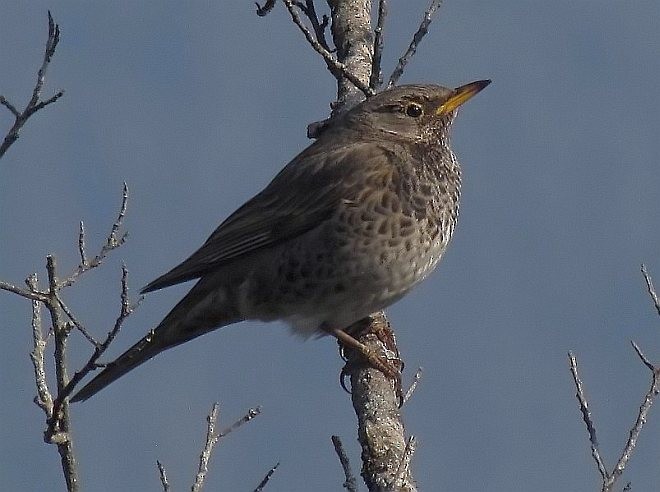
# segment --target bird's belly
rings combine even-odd
[[[319,335],[321,327],[343,328],[368,315],[392,304],[400,299],[435,268],[447,244],[440,233],[432,237],[425,234],[414,235],[418,239],[358,237],[353,240],[329,241],[324,236],[312,246],[304,243],[298,248],[291,244],[282,250],[279,260],[259,270],[251,283],[249,298],[258,299],[247,316],[265,320],[282,319],[292,327],[295,333],[305,336]]]

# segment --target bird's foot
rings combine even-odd
[[[356,351],[367,364],[381,372],[394,383],[397,398],[402,402],[403,398],[401,375],[403,368],[403,362],[398,356],[398,351],[392,351],[379,332],[375,334],[385,347],[385,353],[373,349],[364,344],[343,330],[339,329],[333,329],[328,332],[336,337],[339,342],[342,357],[347,361],[340,374],[340,383],[343,389],[350,393],[346,384],[346,379],[357,365],[361,365],[359,359],[351,359],[347,357],[345,351],[348,349]]]

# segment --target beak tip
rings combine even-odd
[[[487,86],[491,84],[492,80],[490,79],[483,79],[485,80],[480,80],[473,83],[477,88],[479,92],[480,91],[487,87]]]

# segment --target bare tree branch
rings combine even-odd
[[[639,347],[636,342],[631,340],[631,344],[633,347],[636,353],[642,362],[647,368],[653,372],[656,370],[655,366],[648,360]]]
[[[41,301],[32,300],[32,323],[33,349],[30,355],[34,369],[37,394],[34,401],[45,413],[48,419],[53,415],[53,401],[52,396],[48,387],[44,359],[47,342],[43,337],[41,311]],[[33,274],[25,280],[31,290],[36,291],[38,282],[37,275]]]
[[[353,474],[348,457],[343,447],[342,441],[339,436],[332,436],[331,439],[336,453],[340,461],[345,476],[345,480],[342,486],[350,492],[357,492],[357,484],[355,476]]]
[[[44,441],[57,446],[68,491],[73,492],[79,490],[77,465],[70,431],[71,427],[68,399],[73,390],[83,377],[98,366],[97,361],[114,339],[126,318],[132,313],[141,299],[135,304],[129,304],[127,277],[129,271],[122,265],[121,309],[113,327],[103,342],[99,343],[93,338],[70,308],[64,303],[60,295],[62,289],[73,284],[82,273],[99,265],[110,251],[122,245],[126,238],[126,234],[121,234],[120,229],[125,215],[128,195],[124,184],[122,203],[119,214],[100,253],[92,261],[87,261],[85,251],[84,228],[81,223],[78,245],[82,265],[64,282],[59,278],[55,256],[48,255],[46,259],[46,269],[48,277],[48,286],[46,291],[39,290],[36,275],[32,275],[26,279],[28,290],[22,289],[5,282],[0,282],[0,290],[4,290],[28,299],[32,300],[32,327],[33,349],[30,355],[34,370],[37,393],[35,403],[45,412],[47,425],[44,435]],[[94,352],[83,368],[70,379],[68,370],[67,351],[68,338],[73,328],[77,328],[94,346]],[[42,329],[41,304],[48,310],[53,337],[56,387],[56,398],[53,397],[48,386],[44,358],[49,337],[44,338]]]
[[[416,449],[416,440],[414,436],[410,436],[407,441],[405,451],[395,477],[393,490],[400,490],[406,483],[406,481],[409,477],[409,469],[412,458]]]
[[[45,442],[56,444],[61,458],[62,467],[69,492],[77,491],[79,487],[77,464],[70,432],[70,415],[68,401],[59,398],[69,382],[67,355],[67,344],[70,327],[63,319],[64,314],[56,299],[58,287],[57,276],[57,264],[54,256],[48,254],[46,266],[48,276],[49,296],[50,300],[45,305],[49,312],[54,333],[54,340],[55,344],[54,355],[58,398],[54,402],[52,415],[47,419],[48,428],[44,436]]]
[[[217,421],[219,405],[216,401],[213,405],[210,413],[207,418],[207,431],[205,444],[199,459],[199,465],[195,481],[191,489],[194,492],[198,492],[202,489],[208,470],[208,464],[213,450],[220,436],[216,432],[215,428]]]
[[[0,290],[4,290],[15,294],[30,300],[44,303],[48,301],[48,296],[44,293],[37,290],[33,291],[20,288],[12,284],[6,282],[0,281]]]
[[[367,97],[371,96],[374,92],[354,74],[350,70],[345,64],[336,60],[331,53],[322,46],[314,37],[302,21],[299,15],[293,0],[283,0],[293,21],[303,34],[308,42],[316,52],[320,54],[323,58],[333,74],[338,80],[342,77],[347,79]]]
[[[595,427],[589,410],[582,382],[578,374],[576,357],[569,351],[569,364],[577,392],[576,396],[579,402],[581,413],[588,432],[591,445],[592,455],[596,463],[602,479],[602,492],[611,492],[619,478],[623,473],[633,453],[651,407],[660,392],[660,369],[651,363],[635,342],[631,342],[632,346],[643,363],[652,373],[652,379],[650,387],[640,405],[637,417],[629,432],[623,451],[611,473],[608,472],[600,455]],[[623,490],[629,489],[629,483]]]
[[[657,313],[660,315],[660,301],[656,292],[653,285],[652,280],[646,269],[645,265],[643,263],[641,266],[641,271],[644,277],[647,286],[647,290],[654,304]]]
[[[320,21],[315,8],[314,0],[305,0],[305,2],[299,1],[294,1],[294,3],[306,16],[309,20],[315,33],[316,38],[320,45],[326,50],[331,53],[333,51],[328,44],[325,35],[325,31],[329,23],[329,18],[327,15],[323,15]]]
[[[608,492],[613,489],[616,481],[624,471],[632,455],[642,429],[647,419],[648,413],[656,398],[660,392],[660,369],[651,364],[641,351],[637,344],[632,342],[634,349],[642,361],[652,372],[652,379],[650,387],[640,405],[637,417],[629,432],[629,436],[627,440],[621,455],[615,465],[611,474],[604,483],[603,490]]]
[[[442,4],[442,0],[432,0],[422,19],[421,23],[404,55],[400,59],[389,79],[387,87],[389,88],[397,84],[399,79],[403,73],[406,66],[415,54],[418,46],[427,33],[434,14]]]
[[[378,12],[377,25],[374,31],[374,39],[373,56],[369,86],[371,89],[376,90],[382,83],[382,69],[381,64],[383,49],[383,32],[385,20],[387,16],[387,0],[379,0],[378,7]]]
[[[161,462],[157,460],[156,462],[159,473],[159,478],[161,482],[161,484],[163,488],[163,492],[169,492],[170,488],[165,468],[164,467]]]
[[[78,246],[81,262],[71,274],[66,278],[58,283],[58,290],[72,285],[82,274],[99,266],[111,251],[118,248],[124,244],[128,236],[127,232],[121,233],[121,230],[127,209],[129,194],[128,186],[124,182],[122,193],[122,200],[119,212],[116,219],[112,225],[111,230],[106,239],[106,243],[102,247],[98,254],[90,260],[87,259],[84,224],[81,222],[78,242]]]
[[[280,463],[278,462],[270,469],[259,484],[254,490],[254,492],[262,492],[272,477],[277,468],[279,467]]]
[[[332,25],[331,30],[336,51],[338,61],[346,66],[345,77],[336,77],[338,82],[337,101],[332,106],[332,116],[349,109],[366,97],[370,97],[375,92],[368,86],[372,68],[373,50],[373,33],[371,29],[371,0],[327,0],[331,10]],[[360,85],[356,85],[355,79],[359,80]],[[349,73],[353,78],[348,77]]]
[[[347,363],[344,370],[350,376],[352,401],[358,421],[358,437],[362,450],[362,477],[370,490],[387,490],[394,485],[401,462],[405,455],[406,443],[404,428],[399,406],[401,400],[397,383],[392,381],[380,371],[374,368],[361,357],[355,349],[345,349]],[[392,362],[401,363],[393,332],[384,313],[375,313],[352,326],[348,329],[358,340],[376,353],[381,353],[383,358]],[[399,491],[416,491],[413,479],[408,468],[406,477],[402,481],[401,486],[395,489]]]
[[[267,0],[263,6],[260,6],[259,3],[255,2],[257,8],[256,12],[258,16],[263,17],[270,13],[275,6],[276,0]]]
[[[576,387],[576,396],[578,400],[581,413],[588,432],[591,445],[592,456],[596,463],[602,478],[605,481],[609,476],[600,454],[598,442],[595,429],[584,390],[583,384],[578,374],[577,361],[576,357],[570,352],[568,354],[570,368],[574,383]]]
[[[417,370],[413,377],[413,380],[409,388],[406,392],[403,398],[402,406],[405,405],[412,396],[418,384],[421,379],[423,370],[420,366]]]
[[[198,492],[203,488],[208,470],[208,465],[212,453],[218,441],[254,418],[261,413],[261,408],[259,407],[249,409],[247,413],[240,419],[227,428],[220,432],[216,432],[216,428],[218,416],[219,403],[214,403],[210,413],[207,418],[207,429],[205,445],[200,455],[198,469],[195,480],[191,488],[192,492]]]
[[[122,265],[122,269],[120,302],[120,312],[103,342],[97,342],[90,336],[88,338],[95,348],[93,353],[83,367],[75,373],[65,388],[59,393],[56,401],[56,405],[61,405],[64,400],[69,397],[82,379],[92,371],[100,367],[98,360],[107,350],[118,334],[125,321],[135,310],[144,299],[141,295],[133,305],[130,302],[128,291],[128,271],[125,265]]]
[[[21,112],[3,96],[0,95],[0,105],[4,106],[11,112],[15,119],[14,123],[6,135],[0,147],[0,158],[2,158],[11,145],[19,138],[19,132],[31,116],[38,111],[55,102],[64,94],[64,91],[60,91],[45,101],[40,100],[48,66],[54,54],[60,39],[60,33],[59,26],[55,24],[49,10],[48,15],[49,31],[42,63],[37,75],[37,80],[30,100],[24,110]]]

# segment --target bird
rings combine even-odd
[[[224,326],[246,320],[285,321],[294,333],[307,338],[331,334],[343,341],[353,338],[344,331],[349,325],[400,300],[433,271],[448,246],[458,218],[462,170],[450,144],[450,129],[460,106],[486,87],[491,80],[478,80],[453,89],[433,84],[400,85],[381,91],[327,122],[315,141],[290,161],[262,191],[232,213],[188,259],[142,288],[143,294],[198,278],[197,283],[155,328],[100,372],[71,398],[71,402],[86,400],[123,375],[166,350]]]

